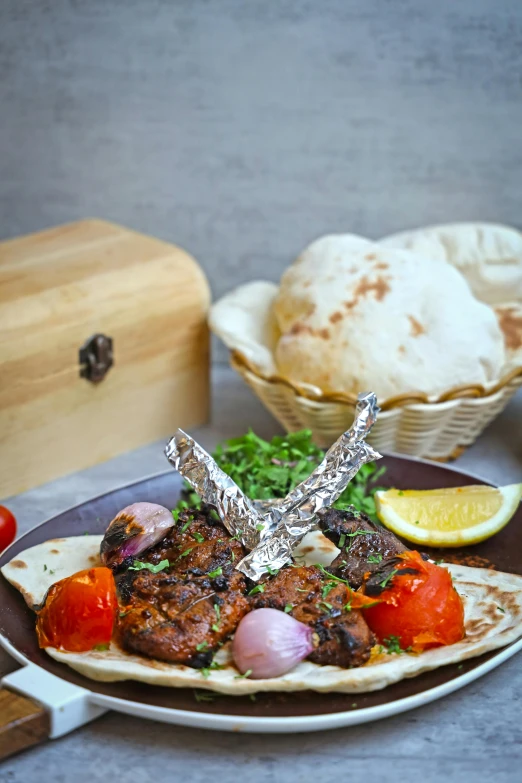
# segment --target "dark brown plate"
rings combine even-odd
[[[457,665],[445,666],[412,679],[406,679],[381,691],[361,695],[323,694],[312,692],[293,694],[260,694],[253,702],[249,698],[217,696],[213,702],[198,702],[192,689],[172,689],[133,682],[103,683],[86,679],[68,667],[53,660],[38,648],[34,628],[35,616],[26,606],[19,592],[1,578],[0,583],[0,635],[17,653],[61,678],[89,690],[107,705],[127,711],[134,701],[133,712],[143,704],[143,713],[152,714],[145,706],[159,708],[157,718],[166,720],[165,710],[179,710],[208,715],[209,720],[202,720],[203,725],[212,725],[211,716],[241,716],[253,718],[277,719],[310,717],[308,728],[312,729],[321,727],[313,717],[363,711],[359,719],[354,714],[351,720],[333,721],[337,725],[367,720],[419,705],[460,687],[507,658],[507,650],[499,650]],[[25,549],[52,538],[80,535],[86,532],[93,534],[103,533],[108,521],[123,507],[135,501],[150,501],[173,508],[179,497],[181,482],[179,475],[171,471],[101,496],[65,512],[30,531],[13,544],[0,558],[0,567]],[[382,462],[387,469],[380,482],[384,486],[423,489],[485,483],[476,477],[438,464],[397,456],[386,456]],[[505,529],[488,541],[468,549],[468,553],[479,556],[503,571],[522,574],[522,510],[520,509]],[[436,557],[458,554],[456,550],[431,550]],[[391,710],[389,706],[400,701],[403,707]],[[121,700],[120,706],[109,701],[114,698]],[[184,720],[170,719],[180,723]]]

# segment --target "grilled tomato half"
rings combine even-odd
[[[401,648],[419,652],[429,648],[456,643],[464,638],[465,632],[463,603],[453,584],[450,573],[446,569],[426,560],[416,551],[408,551],[387,562],[380,571],[371,575],[363,586],[367,597],[378,598],[379,602],[363,611],[366,621],[381,643],[393,638],[398,639]]]
[[[49,589],[44,607],[38,614],[36,630],[40,647],[53,647],[71,652],[80,652],[87,651],[99,646],[107,646],[110,642],[118,609],[118,605],[114,581],[111,569],[104,567],[97,567],[81,571],[56,583]]]

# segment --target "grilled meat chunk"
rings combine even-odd
[[[362,585],[365,574],[377,571],[383,562],[394,557],[407,549],[393,533],[371,521],[365,514],[356,510],[343,511],[331,508],[318,513],[318,520],[322,533],[340,548],[341,552],[328,568],[332,573],[348,581],[353,588],[357,589]]]
[[[331,579],[314,566],[288,566],[264,583],[264,592],[254,595],[254,608],[270,607],[283,611],[291,606],[290,614],[297,620],[312,627],[319,638],[319,645],[308,658],[314,663],[347,667],[360,666],[368,660],[375,638],[366,623],[360,611],[350,609],[351,590],[341,582]]]
[[[139,570],[128,569],[115,575],[121,600],[126,605],[119,622],[119,638],[125,649],[164,661],[189,665],[198,668],[208,665],[214,652],[234,631],[241,619],[250,609],[245,577],[233,567],[246,553],[241,544],[231,537],[219,521],[214,521],[209,512],[187,511],[180,514],[178,523],[163,540],[143,555],[139,560],[154,566],[167,559],[170,565],[156,574],[145,567]]]

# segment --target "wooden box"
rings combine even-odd
[[[206,319],[210,298],[207,281],[194,259],[178,247],[101,220],[90,219],[0,243],[0,498],[105,460],[156,439],[166,438],[179,426],[191,429],[207,420],[209,397],[209,344]]]

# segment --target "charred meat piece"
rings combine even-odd
[[[331,508],[318,513],[318,519],[320,528],[324,535],[341,549],[340,553],[328,568],[332,573],[348,581],[352,588],[357,589],[362,585],[365,574],[377,571],[383,562],[394,557],[407,549],[393,533],[371,521],[365,514],[356,510],[343,511]]]
[[[393,581],[396,575],[404,575],[408,574],[413,575],[420,573],[418,569],[405,564],[403,559],[399,557],[392,557],[381,563],[375,571],[367,576],[364,581],[364,594],[373,598],[378,598],[383,591],[389,588],[393,585]],[[425,560],[429,559],[429,555],[421,554],[421,557]]]
[[[351,591],[344,583],[331,579],[314,566],[288,566],[263,584],[264,591],[255,595],[253,608],[271,607],[282,611],[288,610],[295,619],[312,627],[319,638],[319,644],[315,651],[308,657],[313,663],[346,667],[360,666],[368,660],[375,638],[366,623],[360,611],[350,609]]]
[[[244,556],[245,551],[239,542],[231,537],[219,521],[214,521],[208,512],[188,511],[180,514],[178,523],[162,541],[142,555],[139,562],[156,566],[166,559],[170,564],[156,574],[145,567],[135,571],[133,566],[115,576],[121,600],[125,605],[119,620],[119,638],[125,649],[164,661],[189,665],[198,668],[208,665],[214,652],[234,631],[241,619],[250,609],[245,577],[233,567]]]

